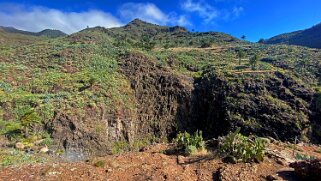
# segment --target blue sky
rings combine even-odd
[[[175,1],[171,0],[157,0],[151,1],[134,0],[130,1],[118,0],[93,0],[89,1],[75,0],[9,0],[0,0],[0,25],[5,26],[11,26],[30,31],[40,31],[46,28],[59,29],[68,33],[72,33],[87,27],[99,26],[110,27],[122,26],[131,20],[137,18],[154,23],[164,25],[179,25],[184,26],[191,30],[200,31],[218,31],[227,33],[237,37],[244,35],[251,41],[256,41],[261,38],[267,38],[282,33],[308,28],[321,22],[321,0],[179,0]]]

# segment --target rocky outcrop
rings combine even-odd
[[[302,161],[295,162],[290,164],[290,167],[294,168],[296,174],[305,180],[319,180],[321,177],[321,160],[317,159],[316,160],[312,160]]]
[[[244,134],[255,134],[261,136],[270,136],[277,139],[293,141],[297,138],[304,138],[308,135],[311,112],[309,108],[313,95],[313,91],[296,81],[291,77],[279,72],[256,75],[255,73],[246,75],[233,74],[225,75],[214,70],[204,73],[202,78],[196,80],[194,94],[198,101],[194,101],[193,111],[195,116],[194,119],[199,121],[199,129],[203,130],[206,135],[210,137],[223,135],[230,131],[234,130],[239,126]]]
[[[313,101],[310,107],[310,108],[312,112],[311,121],[311,125],[312,137],[311,139],[313,142],[320,143],[321,137],[321,93],[319,92],[314,95]]]
[[[134,128],[133,121],[135,115],[131,114],[131,112],[126,112],[126,108],[121,112],[110,112],[106,110],[104,105],[101,105],[93,107],[86,107],[82,115],[79,110],[56,112],[53,120],[52,120],[46,124],[46,128],[55,140],[58,149],[65,149],[67,156],[70,153],[83,155],[84,157],[92,154],[97,155],[105,155],[112,152],[111,151],[114,141],[125,140],[131,141],[133,138],[133,132]]]
[[[193,79],[179,75],[169,69],[164,68],[160,66],[153,60],[139,54],[131,53],[120,59],[120,71],[127,79],[134,94],[128,97],[126,105],[115,110],[102,104],[94,106],[87,106],[83,111],[77,110],[67,110],[55,113],[54,119],[46,124],[46,128],[55,140],[59,149],[64,149],[68,152],[75,153],[85,153],[99,155],[105,155],[112,152],[113,144],[117,141],[125,141],[131,143],[135,140],[146,138],[166,139],[174,137],[178,130],[188,130],[194,128],[190,118],[191,112],[191,95],[193,87]],[[133,107],[129,107],[129,102],[134,103]]]
[[[158,65],[155,60],[151,60],[144,56],[137,53],[130,53],[120,60],[120,68],[122,73],[127,77],[130,82],[130,84],[135,93],[135,98],[137,102],[137,115],[136,134],[142,136],[150,133],[158,138],[170,138],[175,136],[177,130],[188,130],[192,129],[193,125],[190,118],[191,112],[191,95],[193,87],[193,82],[192,78],[186,77],[178,74],[171,70]]]

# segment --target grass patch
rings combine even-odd
[[[39,163],[43,163],[47,161],[47,159],[43,157],[28,154],[23,151],[19,151],[14,149],[1,149],[0,152],[0,167],[15,166],[20,166],[26,164]]]

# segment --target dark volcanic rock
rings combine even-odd
[[[295,162],[290,164],[290,168],[291,167],[295,169],[295,173],[303,179],[306,180],[320,180],[321,176],[321,160],[317,159],[316,160],[312,160]]]
[[[151,134],[159,138],[169,137],[170,138],[175,136],[177,130],[190,130],[193,126],[190,119],[191,111],[191,94],[193,87],[193,82],[192,78],[182,76],[169,69],[157,65],[155,61],[151,60],[140,54],[129,54],[120,61],[121,72],[129,79],[131,86],[134,91],[137,102],[137,129],[138,127],[137,133],[142,135]]]
[[[203,77],[196,81],[193,94],[195,98],[193,109],[195,115],[194,119],[199,121],[199,129],[203,130],[208,137],[214,137],[227,134],[228,131],[232,131],[239,126],[244,134],[255,134],[261,136],[270,136],[277,139],[293,141],[296,138],[303,138],[308,135],[311,112],[309,108],[313,95],[313,91],[297,82],[293,79],[279,72],[269,74],[259,75],[252,74],[248,75],[224,75],[214,71],[211,71],[204,74]]]
[[[86,107],[84,114],[73,115],[68,113],[61,114],[56,113],[55,119],[47,124],[47,128],[61,147],[67,149],[81,149],[99,155],[110,153],[115,141],[127,141],[132,144],[134,140],[151,137],[160,139],[173,138],[177,132],[186,130],[192,132],[198,129],[203,131],[205,137],[212,138],[224,135],[240,126],[243,135],[255,134],[259,136],[269,136],[280,140],[293,141],[297,138],[305,139],[311,135],[318,136],[321,123],[318,116],[320,111],[316,106],[318,98],[313,90],[297,81],[293,78],[280,72],[261,74],[224,74],[214,70],[205,72],[201,77],[193,82],[192,78],[181,75],[168,68],[158,65],[156,61],[138,53],[130,53],[119,59],[120,73],[127,78],[131,92],[128,101],[134,103],[134,108],[127,109],[121,106],[116,110],[106,108],[103,104],[92,107]]]
[[[104,155],[111,152],[113,145],[115,141],[127,141],[131,144],[135,140],[150,138],[165,139],[175,137],[177,130],[188,130],[193,128],[191,121],[191,105],[192,79],[190,78],[178,75],[171,70],[157,66],[156,62],[145,57],[139,54],[130,54],[120,60],[120,71],[128,78],[133,94],[130,98],[129,102],[134,102],[135,108],[128,109],[124,108],[119,108],[118,110],[108,109],[103,105],[99,105],[92,107],[86,107],[83,114],[68,114],[77,111],[62,112],[64,113],[56,112],[54,119],[46,125],[47,129],[51,134],[58,144],[60,148],[75,152],[87,153],[98,155]]]

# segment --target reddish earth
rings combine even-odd
[[[269,145],[266,158],[263,163],[245,163],[231,164],[225,163],[213,153],[209,153],[188,157],[173,155],[166,155],[161,152],[170,146],[161,144],[151,146],[146,148],[141,152],[134,152],[97,158],[91,160],[87,162],[81,162],[49,163],[28,165],[17,167],[8,167],[0,170],[0,180],[8,181],[11,180],[49,180],[103,180],[117,181],[124,180],[156,180],[154,181],[163,180],[220,180],[231,181],[242,180],[246,181],[255,180],[271,180],[275,179],[282,180],[299,180],[296,176],[293,171],[288,165],[290,162],[295,161],[294,153],[298,153],[307,155],[311,155],[321,158],[321,154],[315,152],[316,147],[307,145],[301,145],[289,146],[283,143],[275,142]],[[94,166],[98,161],[104,163],[99,166]]]

